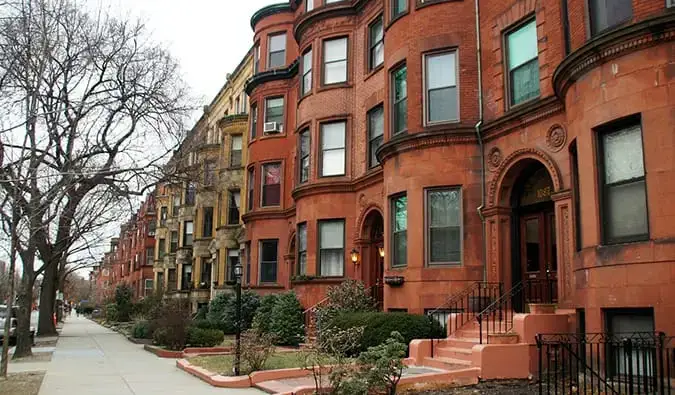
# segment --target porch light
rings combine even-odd
[[[384,248],[383,246],[379,246],[378,249],[379,256],[382,258],[384,258],[385,254]]]
[[[352,261],[356,266],[359,262],[359,255],[358,251],[354,248],[351,252],[351,259]]]

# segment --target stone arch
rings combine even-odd
[[[372,212],[376,212],[384,219],[384,212],[381,206],[375,203],[369,203],[361,212],[357,221],[357,226],[355,234],[357,239],[369,239],[369,235],[365,231],[364,226],[366,226],[366,220]]]
[[[542,151],[535,148],[523,148],[513,152],[503,160],[498,168],[495,172],[496,176],[491,182],[488,192],[488,207],[501,206],[508,206],[512,188],[515,181],[523,167],[527,165],[529,161],[536,161],[542,164],[546,168],[553,183],[554,192],[558,192],[562,190],[563,186],[561,174],[557,166],[550,156]]]

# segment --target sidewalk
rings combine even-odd
[[[256,389],[221,389],[213,387],[177,369],[173,359],[161,359],[143,350],[141,345],[132,344],[121,335],[84,318],[71,317],[65,324],[38,395],[171,395],[176,394],[205,395],[209,394],[246,395],[256,395],[265,393]]]

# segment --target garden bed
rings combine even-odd
[[[232,370],[234,357],[235,356],[231,355],[205,356],[196,356],[188,358],[190,364],[224,376],[228,376],[233,374]],[[271,355],[266,364],[265,370],[271,370],[293,368],[302,368],[302,358],[299,353],[287,352],[278,352]],[[248,370],[246,366],[242,363],[242,371]]]
[[[494,381],[482,381],[475,385],[467,386],[454,386],[440,383],[432,384],[422,384],[402,385],[399,392],[403,395],[474,395],[478,394],[493,395],[531,395],[538,394],[538,384],[525,380],[498,380]]]
[[[0,394],[7,395],[37,395],[44,377],[45,372],[27,372],[23,373],[9,373],[7,380],[0,381]]]

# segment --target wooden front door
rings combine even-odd
[[[554,213],[550,209],[522,215],[520,220],[521,248],[521,263],[525,293],[527,303],[553,303],[557,295],[556,282],[557,260],[557,251]]]

